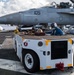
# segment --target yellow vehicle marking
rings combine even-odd
[[[71,45],[72,43],[72,39],[68,39],[68,41]]]
[[[46,69],[48,69],[53,68],[51,66],[47,66]]]
[[[45,40],[46,47],[47,45],[48,47],[49,42],[51,42],[51,40]]]
[[[72,67],[73,65],[72,64],[68,64],[68,67]]]

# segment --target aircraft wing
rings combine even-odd
[[[74,15],[74,12],[57,12],[60,14],[65,14]]]

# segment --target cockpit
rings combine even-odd
[[[52,8],[68,8],[72,7],[72,4],[68,2],[60,2],[60,4],[55,3],[57,2],[53,2],[49,5],[47,5],[47,7]]]

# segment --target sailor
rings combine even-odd
[[[51,35],[64,35],[64,31],[63,33],[62,29],[59,28],[56,23],[52,23],[51,25],[52,31]]]

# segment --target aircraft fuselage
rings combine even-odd
[[[0,17],[0,23],[3,24],[14,24],[19,25],[17,24],[22,25],[34,25],[40,23],[50,23],[57,22],[55,23],[63,25],[72,24],[70,25],[74,24],[74,20],[73,22],[74,18],[74,12],[73,14],[74,10],[73,8],[61,8],[63,9],[59,8],[55,8],[45,7],[41,7],[43,8],[32,9],[24,11],[11,14]]]

